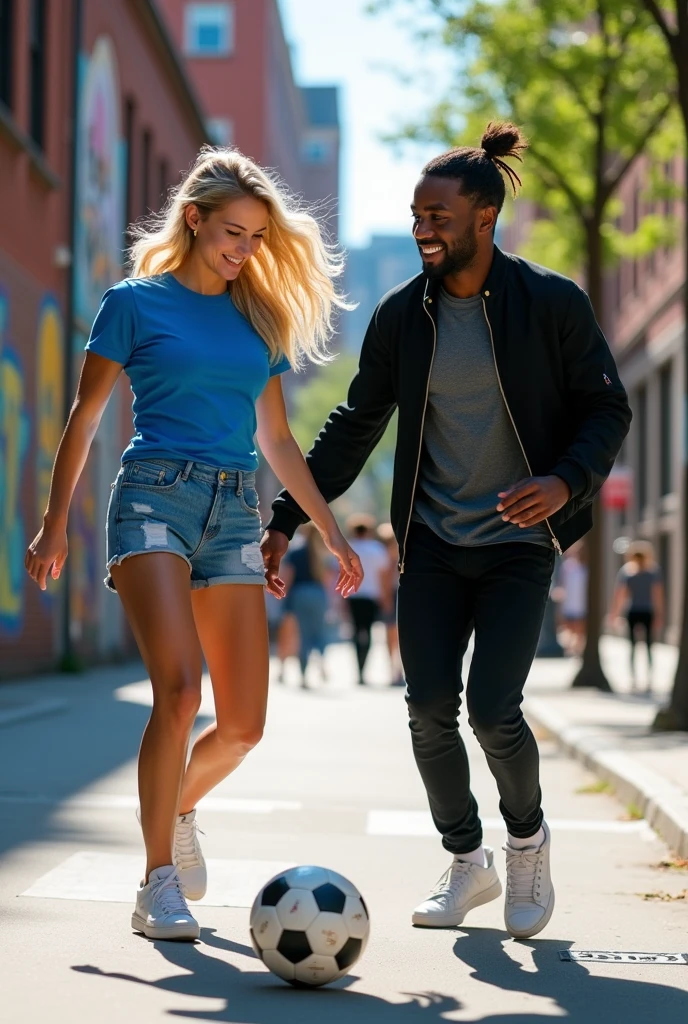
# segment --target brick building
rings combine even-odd
[[[614,544],[625,538],[651,540],[667,586],[666,640],[677,640],[683,596],[681,570],[684,560],[681,514],[682,465],[686,454],[683,433],[684,330],[682,296],[685,285],[683,247],[679,244],[658,249],[643,258],[623,261],[606,273],[602,326],[612,349],[634,413],[631,428],[617,463],[631,468],[633,485],[630,506],[624,511],[604,510],[605,594],[610,602],[617,572],[624,560]],[[617,225],[628,235],[636,231],[643,216],[656,212],[674,223],[678,240],[682,238],[685,201],[675,198],[650,201],[647,158],[639,158],[618,190],[623,209]],[[514,217],[502,230],[500,244],[508,250],[517,252],[539,210],[532,203],[520,199],[514,206]],[[664,165],[664,179],[674,186],[685,188],[683,159],[680,155]]]
[[[630,398],[634,420],[620,460],[631,467],[634,481],[633,499],[626,513],[608,513],[606,517],[608,576],[613,577],[618,561],[611,552],[613,540],[620,536],[641,537],[652,541],[667,584],[667,640],[677,639],[683,595],[681,567],[684,563],[681,512],[682,467],[685,456],[683,395],[685,328],[683,320],[684,258],[681,244],[659,249],[642,259],[625,261],[608,274],[605,307],[605,327]],[[640,159],[624,181],[620,194],[624,206],[619,226],[628,233],[635,231],[642,217],[655,211],[674,221],[678,238],[683,238],[684,200],[667,198],[652,204],[648,199],[647,162]],[[683,158],[679,155],[664,165],[665,180],[685,189]]]
[[[276,0],[233,0],[217,3],[198,3],[185,0],[159,0],[158,7],[164,15],[208,117],[208,131],[217,144],[231,144],[262,165],[276,168],[291,188],[312,203],[328,201],[332,211],[328,227],[337,234],[336,206],[339,194],[339,117],[337,87],[299,88],[294,79],[290,55]]]
[[[70,519],[69,596],[68,616],[64,582],[42,595],[24,572],[24,549],[37,531],[46,502],[53,458],[65,421],[65,398],[72,395],[86,337],[104,289],[121,276],[125,223],[155,207],[165,189],[192,160],[206,136],[206,127],[193,91],[153,2],[142,0],[0,0],[0,678],[53,667],[65,652],[68,636],[76,655],[91,661],[123,654],[131,644],[118,603],[105,592],[103,527],[110,482],[115,476],[121,451],[131,434],[131,395],[123,380],[110,402],[75,496]],[[78,107],[72,102],[76,74]]]

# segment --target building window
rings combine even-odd
[[[126,222],[125,229],[126,231],[134,219],[133,190],[133,158],[135,115],[135,104],[133,99],[127,98],[125,102],[124,117],[124,127],[126,146],[126,164],[125,201],[124,205]]]
[[[670,160],[664,164],[664,170],[665,182],[667,186],[674,186],[674,162]],[[672,217],[674,204],[674,197],[668,195],[664,198],[663,205],[663,213],[666,218]]]
[[[188,3],[185,10],[185,51],[188,56],[227,56],[234,51],[234,8],[232,3]]]
[[[163,207],[167,199],[167,193],[169,185],[169,168],[168,161],[164,158],[160,160],[159,167],[159,173],[158,177],[159,183],[159,207]]]
[[[639,519],[644,518],[644,511],[647,504],[647,393],[645,385],[637,391],[637,408],[636,427],[638,439],[637,446],[638,515]]]
[[[12,105],[13,43],[13,0],[0,0],[0,99],[9,109]]]
[[[152,133],[148,130],[144,130],[142,137],[142,175],[141,198],[142,211],[145,215],[151,210],[151,173],[152,151]]]
[[[632,208],[632,234],[637,231],[640,223],[641,217],[640,184],[636,184],[633,191]],[[632,264],[632,291],[637,294],[639,289],[640,269],[640,260],[635,258]]]
[[[665,625],[671,622],[671,537],[669,533],[661,533],[659,539],[659,562],[662,574],[665,592],[665,615],[664,619]]]
[[[206,121],[206,128],[209,137],[212,143],[219,146],[231,146],[233,142],[234,132],[234,124],[230,118],[208,118]]]
[[[671,494],[673,490],[672,481],[672,364],[668,363],[660,370],[660,474],[661,496]]]
[[[309,165],[327,165],[332,159],[333,152],[331,143],[327,140],[313,136],[305,139],[302,145],[302,158],[303,162]]]
[[[44,144],[45,112],[45,91],[46,34],[45,30],[46,20],[46,7],[45,0],[32,0],[30,19],[29,52],[30,86],[29,132],[33,140],[42,148]]]

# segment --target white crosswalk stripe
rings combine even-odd
[[[143,854],[114,854],[90,851],[82,851],[72,855],[40,878],[20,895],[26,897],[88,901],[134,903],[144,861]],[[193,906],[250,907],[258,891],[274,875],[294,865],[283,861],[240,860],[210,859],[208,863],[209,888],[207,895]]]

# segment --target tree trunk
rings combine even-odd
[[[600,499],[596,498],[593,505],[594,526],[586,537],[586,547],[588,571],[588,597],[586,641],[581,668],[572,683],[572,687],[593,687],[604,692],[611,692],[611,687],[603,671],[600,659],[599,646],[604,609],[603,590],[603,560],[602,529]],[[602,250],[600,229],[601,215],[600,219],[593,217],[587,226],[587,248],[588,254],[587,277],[587,290],[598,321],[602,320]]]
[[[667,731],[688,730],[688,511],[685,504],[688,499],[688,451],[686,451],[685,423],[681,441],[683,448],[682,454],[683,472],[682,476],[683,498],[681,505],[683,512],[683,536],[684,546],[683,559],[684,569],[683,592],[683,606],[679,658],[669,707],[659,710],[653,724],[654,730]],[[683,236],[684,258],[684,283],[683,287],[684,311],[684,418],[688,413],[688,213],[688,203],[684,192],[684,229]],[[683,111],[686,142],[685,171],[685,186],[688,190],[688,101]]]

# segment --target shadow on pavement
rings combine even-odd
[[[205,955],[203,945],[257,959],[251,947],[219,937],[212,929],[202,929],[202,944],[158,943],[154,944],[167,961],[188,973],[176,974],[151,982],[130,974],[104,971],[94,966],[73,966],[76,972],[139,984],[181,996],[225,1001],[222,1009],[167,1009],[169,1015],[194,1020],[224,1022],[241,1020],[243,1024],[323,1024],[348,1024],[357,1019],[384,1024],[410,1024],[446,1020],[446,1015],[466,1008],[455,996],[436,992],[402,993],[409,1001],[395,1004],[379,997],[347,989],[357,978],[351,976],[330,987],[311,991],[293,989],[265,971],[239,970],[222,959]],[[659,1019],[674,1022],[688,1020],[688,992],[650,981],[652,968],[645,968],[643,978],[631,977],[621,979],[592,975],[583,965],[559,961],[558,952],[573,945],[569,940],[530,940],[520,943],[533,951],[534,971],[525,969],[509,955],[504,932],[492,929],[469,929],[457,939],[453,950],[460,961],[473,969],[472,978],[492,987],[503,1006],[503,992],[521,993],[551,1000],[552,1005],[543,1011],[483,1014],[470,1020],[484,1024],[530,1024],[551,1019],[553,1015],[580,1024],[649,1024]]]
[[[89,846],[98,846],[97,834],[89,830],[86,835],[55,820],[61,804],[137,757],[143,731],[150,715],[150,706],[118,699],[115,694],[121,686],[147,679],[146,670],[140,662],[129,665],[102,669],[77,677],[64,676],[64,687],[57,694],[53,685],[52,695],[65,698],[69,705],[65,711],[51,717],[31,719],[0,729],[0,810],[4,824],[0,832],[0,854],[26,843],[38,841],[88,842]],[[40,696],[49,684],[38,681],[25,684]],[[200,715],[195,728],[206,724]]]
[[[688,1021],[688,992],[652,981],[653,967],[625,967],[629,978],[609,977],[591,974],[581,963],[559,961],[558,952],[574,945],[570,940],[537,939],[521,940],[519,944],[532,950],[536,971],[526,970],[508,954],[508,945],[504,946],[505,932],[493,929],[465,929],[466,933],[456,940],[454,951],[460,961],[473,969],[472,978],[493,987],[499,992],[510,991],[527,994],[552,1000],[563,1018],[578,1024],[644,1024],[661,1020],[669,1022]],[[527,1024],[537,1018],[549,1019],[550,1015],[529,1013],[507,1013],[479,1017],[484,1024]],[[681,969],[677,966],[679,984],[684,979]]]
[[[385,1024],[421,1024],[445,1020],[444,1015],[462,1009],[462,1004],[452,996],[435,993],[402,993],[410,999],[404,1003],[395,1003],[364,993],[346,990],[357,978],[350,976],[331,986],[315,990],[304,990],[293,988],[262,969],[241,971],[220,958],[205,955],[202,944],[221,950],[242,954],[257,964],[257,958],[251,947],[217,936],[213,929],[203,928],[199,944],[154,943],[167,961],[190,973],[177,974],[151,982],[130,974],[103,971],[96,966],[73,966],[74,971],[110,979],[117,979],[158,989],[178,995],[226,1001],[221,1010],[193,1010],[169,1009],[168,1015],[193,1020],[255,1024],[348,1024],[357,1019]]]

